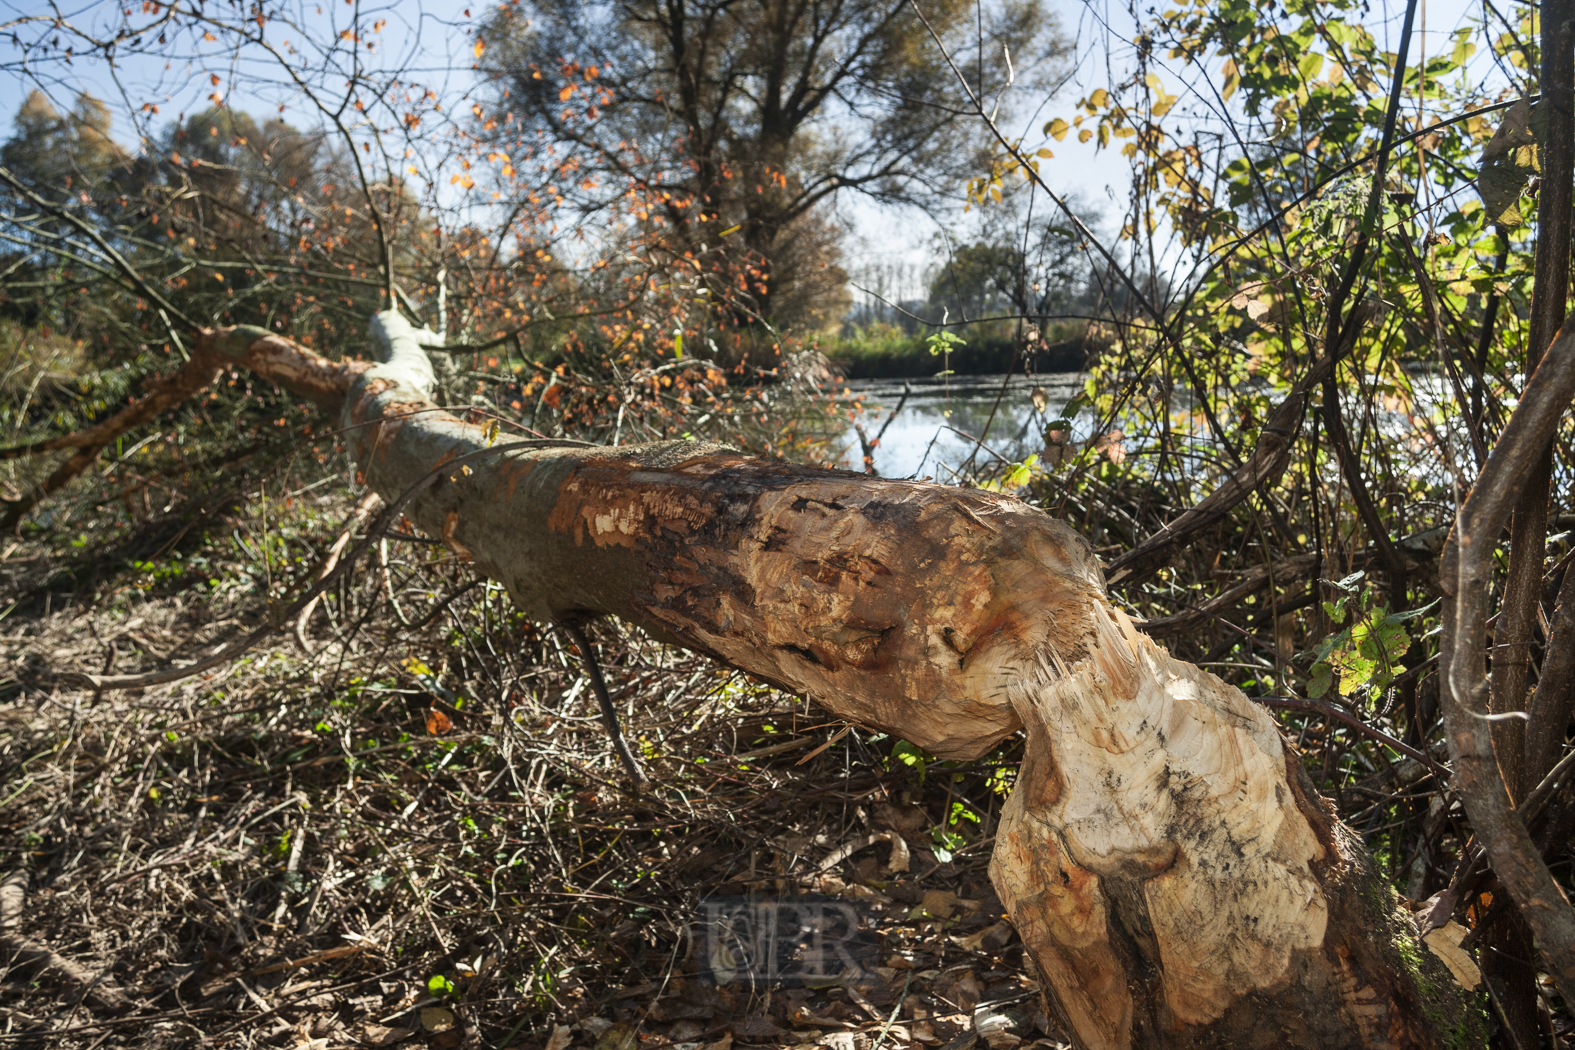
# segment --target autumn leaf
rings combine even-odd
[[[1120,430],[1113,430],[1090,441],[1090,446],[1096,450],[1103,452],[1112,464],[1121,465],[1127,457],[1128,452],[1124,444],[1124,432]]]
[[[486,46],[485,42],[482,38],[478,37],[473,46],[473,53],[475,57],[479,59],[482,55]]]
[[[1518,202],[1532,176],[1540,171],[1537,140],[1532,127],[1533,114],[1529,102],[1523,98],[1510,107],[1492,138],[1483,150],[1477,183],[1488,221],[1507,227],[1523,225],[1525,220],[1520,213]]]

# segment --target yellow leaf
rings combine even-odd
[[[1093,136],[1093,132],[1089,129],[1083,129],[1079,134],[1078,139],[1080,143],[1087,143]]]
[[[1060,118],[1056,118],[1046,125],[1044,131],[1058,141],[1063,140],[1069,129],[1069,126],[1066,121]]]
[[[485,41],[481,38],[478,37],[473,47],[473,52],[476,58],[480,58],[484,51],[486,46]]]
[[[1451,920],[1445,927],[1430,931],[1424,938],[1424,942],[1445,964],[1460,985],[1468,991],[1473,990],[1481,983],[1481,972],[1469,953],[1458,946],[1468,931],[1458,923]]]
[[[1148,73],[1145,78],[1145,82],[1149,88],[1157,92],[1163,92],[1162,83],[1154,73]]]
[[[1002,200],[1002,195],[1000,189],[996,186],[992,185],[990,188],[990,196],[999,204]]]
[[[1048,159],[1053,158],[1054,154],[1049,150],[1043,148],[1037,151],[1036,156],[1043,159]]]
[[[1089,96],[1089,104],[1097,108],[1103,108],[1109,105],[1109,96],[1106,89],[1099,88]]]

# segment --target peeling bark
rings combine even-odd
[[[441,465],[455,468],[410,498],[405,514],[506,587],[523,612],[541,621],[617,614],[666,641],[708,654],[806,697],[860,725],[885,730],[948,758],[975,758],[1018,729],[1028,732],[1025,761],[998,831],[991,876],[1046,981],[1052,1004],[1081,1047],[1435,1047],[1479,1045],[1480,1008],[1427,949],[1359,844],[1316,795],[1269,713],[1214,676],[1170,656],[1108,600],[1102,571],[1088,544],[1066,524],[1007,496],[759,460],[720,446],[680,441],[630,447],[489,449],[488,431],[435,410],[425,396],[433,377],[417,332],[395,314],[372,323],[386,360],[370,367],[332,366],[304,352],[259,351],[260,329],[215,333],[209,342],[267,376],[341,410],[366,482],[390,504]]]

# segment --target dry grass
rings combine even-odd
[[[892,760],[893,741],[848,731],[813,707],[613,623],[595,629],[610,687],[656,787],[646,798],[630,797],[568,640],[527,623],[439,546],[390,542],[387,574],[363,563],[313,617],[306,656],[285,629],[247,659],[213,674],[134,694],[93,695],[60,687],[58,672],[153,669],[196,658],[268,616],[270,603],[297,588],[349,518],[351,497],[329,484],[270,500],[295,482],[232,486],[241,498],[211,498],[91,534],[78,547],[50,540],[6,544],[0,627],[0,874],[27,903],[9,926],[0,885],[0,946],[12,949],[0,986],[0,1047],[429,1045],[436,1047],[633,1047],[826,1044],[844,1050],[971,1041],[975,1008],[1005,1013],[999,1046],[1053,1033],[986,876],[990,835],[1016,754],[965,765]],[[882,931],[880,980],[864,988],[753,990],[704,984],[695,924],[699,900],[715,894],[793,894],[809,889],[866,903]],[[948,833],[957,856],[942,864],[933,852]]]

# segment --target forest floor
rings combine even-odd
[[[1064,1047],[986,874],[994,823],[1018,762],[1014,743],[976,763],[944,763],[837,721],[810,705],[610,622],[593,629],[610,690],[653,785],[633,795],[608,743],[579,654],[566,637],[531,625],[441,546],[400,539],[330,592],[299,633],[287,622],[242,660],[172,684],[100,694],[63,685],[62,672],[133,673],[189,663],[274,616],[351,522],[351,496],[313,487],[273,500],[193,502],[61,544],[58,530],[0,544],[0,943],[11,963],[0,975],[0,1048],[413,1046],[609,1050],[727,1050],[731,1047]],[[875,939],[856,980],[751,968],[743,915],[801,919],[812,912],[822,924],[856,919]],[[809,912],[755,906],[784,899],[814,906]]]

